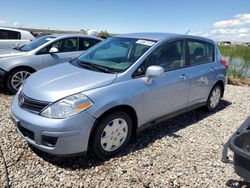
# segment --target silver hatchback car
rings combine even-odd
[[[16,125],[17,132],[29,143],[40,150],[57,155],[64,155],[88,152],[90,148],[99,157],[104,158],[115,154],[123,149],[131,139],[140,131],[149,126],[198,107],[206,106],[208,110],[213,110],[217,107],[224,92],[227,78],[227,62],[222,59],[216,44],[211,40],[199,37],[183,35],[159,33],[138,33],[134,34],[119,35],[106,40],[89,50],[74,61],[54,66],[31,75],[14,98],[12,104],[12,118]]]
[[[13,93],[16,93],[26,78],[30,76],[30,74],[47,67],[61,63],[66,62],[81,55],[84,51],[93,46],[103,39],[91,36],[76,34],[58,34],[56,35],[50,35],[42,37],[20,48],[17,48],[5,50],[0,50],[0,85],[1,81],[7,89]]]

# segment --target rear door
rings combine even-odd
[[[188,40],[187,43],[188,62],[189,70],[188,70],[190,78],[190,86],[189,99],[188,101],[190,105],[206,101],[210,91],[213,82],[212,82],[215,75],[215,69],[214,71],[215,64],[214,49],[214,45],[208,42],[206,42],[198,40]]]

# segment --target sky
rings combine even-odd
[[[43,0],[41,1],[27,0],[22,1],[18,0],[2,0],[0,6],[0,26],[28,27],[57,29],[68,30],[93,29],[98,31],[105,30],[112,33],[154,32],[162,32],[179,33],[183,34],[190,30],[189,34],[199,35],[218,40],[245,41],[250,41],[250,0],[156,0],[93,0]]]

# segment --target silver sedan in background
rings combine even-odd
[[[11,93],[16,93],[26,78],[30,77],[30,74],[44,68],[64,62],[69,61],[77,57],[83,53],[83,52],[101,41],[103,39],[95,37],[77,34],[64,34],[62,35],[51,35],[42,37],[20,48],[13,49],[9,50],[0,51],[0,81]]]

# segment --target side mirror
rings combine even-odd
[[[149,66],[146,71],[146,75],[145,73],[146,78],[145,82],[148,84],[151,84],[152,80],[152,78],[159,78],[164,76],[165,72],[163,67],[159,66],[152,65],[154,66]]]
[[[49,53],[53,54],[54,53],[58,53],[59,52],[57,48],[56,47],[52,47],[49,51]]]

